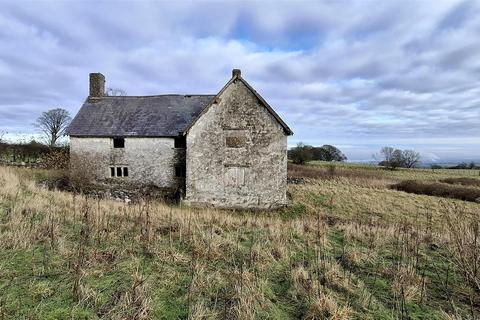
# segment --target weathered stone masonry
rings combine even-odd
[[[287,150],[287,138],[292,132],[267,103],[241,76],[240,70],[234,69],[230,80],[217,95],[170,95],[148,96],[110,97],[104,96],[105,80],[102,74],[90,74],[90,94],[68,129],[71,140],[71,171],[95,181],[119,181],[135,185],[153,185],[174,190],[183,190],[185,203],[193,205],[242,208],[276,208],[286,204]]]
[[[192,204],[213,205],[218,207],[261,208],[279,207],[286,204],[287,137],[283,128],[262,104],[250,89],[241,80],[231,82],[217,98],[217,102],[212,105],[197,121],[187,133],[187,159],[186,202]]]
[[[174,148],[174,138],[159,138],[129,137],[125,138],[125,148],[113,148],[113,138],[101,137],[70,137],[71,158],[73,159],[72,166],[77,166],[78,170],[78,174],[92,175],[94,179],[104,181],[110,179],[120,182],[132,182],[136,184],[155,185],[159,187],[170,188],[176,188],[183,185],[183,178],[179,178],[175,176],[175,166],[184,164],[185,160],[185,149]],[[111,177],[110,171],[110,167],[128,167],[128,177]]]

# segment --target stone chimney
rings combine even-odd
[[[240,77],[241,75],[241,70],[239,69],[233,69],[232,72],[232,77]]]
[[[89,96],[92,97],[101,97],[105,95],[105,78],[103,74],[99,73],[90,73],[89,92]]]

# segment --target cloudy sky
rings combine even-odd
[[[277,111],[296,133],[288,140],[291,146],[301,141],[312,145],[333,144],[339,146],[351,160],[367,159],[383,145],[417,149],[427,159],[480,159],[480,1],[368,1],[235,2],[73,1],[18,1],[0,2],[0,131],[8,132],[10,136],[35,133],[31,124],[41,112],[54,107],[63,107],[75,114],[88,93],[88,72],[102,72],[106,77],[108,87],[122,88],[130,95],[173,93],[216,93],[230,77],[232,68],[241,68],[243,76]]]

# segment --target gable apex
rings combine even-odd
[[[186,135],[189,131],[202,116],[209,110],[211,106],[217,102],[219,97],[231,84],[236,82],[237,80],[242,82],[249,91],[253,93],[253,94],[267,110],[275,119],[282,127],[286,135],[293,135],[293,132],[288,126],[273,109],[259,93],[241,76],[241,69],[232,69],[232,77],[224,86],[220,91],[200,113],[183,132],[182,134]]]

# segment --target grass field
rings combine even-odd
[[[37,186],[34,176],[50,174],[42,171],[0,167],[0,319],[477,319],[480,314],[480,203],[407,193],[391,189],[391,185],[404,180],[435,181],[463,177],[479,179],[478,170],[405,170],[389,171],[372,167],[314,163],[306,167],[290,167],[290,176],[299,178],[299,184],[289,184],[289,207],[273,212],[224,211],[209,209],[193,209],[151,201],[128,204],[107,200],[100,200],[58,191],[49,191]]]

